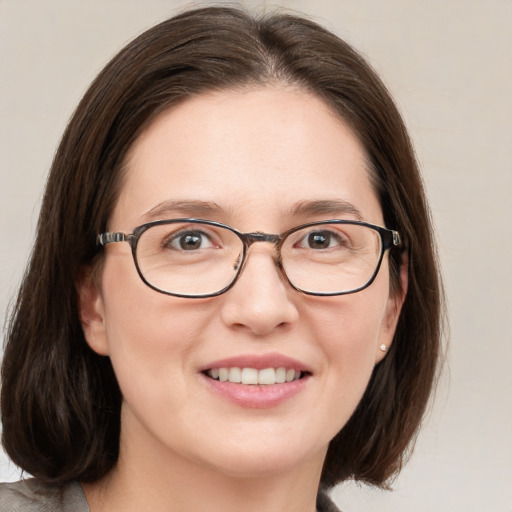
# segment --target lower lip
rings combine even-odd
[[[228,381],[222,382],[203,375],[204,380],[212,391],[223,398],[239,406],[247,408],[267,408],[276,407],[299,393],[304,389],[310,377],[307,375],[298,380],[282,384],[266,385],[247,385],[235,383],[231,383]]]

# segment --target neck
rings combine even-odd
[[[82,484],[91,512],[138,512],[143,509],[155,512],[195,512],[202,509],[211,512],[262,512],[315,512],[317,494],[325,453],[318,454],[290,468],[264,471],[260,474],[234,474],[184,458],[174,452],[164,452],[145,446],[144,450],[133,450],[134,444],[122,443],[118,463],[105,477],[91,484]]]
[[[144,510],[151,510],[155,512],[190,512],[200,510],[207,510],[211,512],[262,512],[316,512],[316,501],[321,469],[314,464],[277,474],[262,476],[244,476],[226,475],[208,468],[199,468],[194,464],[182,462],[178,467],[168,467],[165,472],[161,467],[157,471],[147,466],[139,459],[136,467],[125,466],[121,458],[118,465],[104,478],[92,484],[83,484],[91,512],[128,512]]]

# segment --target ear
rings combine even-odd
[[[404,301],[407,293],[408,283],[408,258],[406,253],[403,254],[400,269],[400,289],[389,296],[384,317],[381,326],[375,361],[376,364],[384,358],[392,343]]]
[[[105,311],[103,298],[97,273],[94,269],[88,268],[82,270],[80,278],[77,284],[77,288],[79,303],[79,314],[84,334],[87,342],[92,349],[97,353],[101,355],[109,355],[108,343],[105,319]]]

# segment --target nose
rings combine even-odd
[[[298,320],[299,314],[295,304],[292,300],[296,291],[292,289],[279,272],[273,257],[272,249],[268,247],[260,247],[252,246],[241,275],[233,287],[224,296],[224,301],[221,314],[223,322],[230,327],[240,329],[257,336],[265,336],[277,329],[282,329],[288,327]]]

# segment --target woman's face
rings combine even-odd
[[[276,268],[274,246],[268,242],[252,245],[244,271],[233,288],[221,296],[201,299],[178,298],[159,293],[146,286],[137,274],[128,243],[108,244],[98,288],[89,282],[82,289],[82,319],[87,339],[94,350],[110,357],[124,397],[122,412],[122,451],[150,456],[154,466],[177,460],[228,474],[261,475],[309,465],[320,468],[330,440],[347,422],[363,394],[375,364],[384,356],[379,345],[391,343],[400,306],[389,294],[389,271],[386,257],[373,284],[361,292],[343,296],[319,297],[302,294],[292,289]],[[212,93],[190,99],[160,115],[137,140],[128,154],[126,175],[108,229],[131,234],[134,228],[151,220],[195,217],[222,222],[244,232],[280,233],[306,222],[336,218],[357,220],[357,216],[371,223],[384,224],[380,204],[370,183],[363,149],[351,130],[314,95],[282,86]],[[303,379],[269,386],[213,381],[207,371],[221,367],[280,368],[303,371]]]

